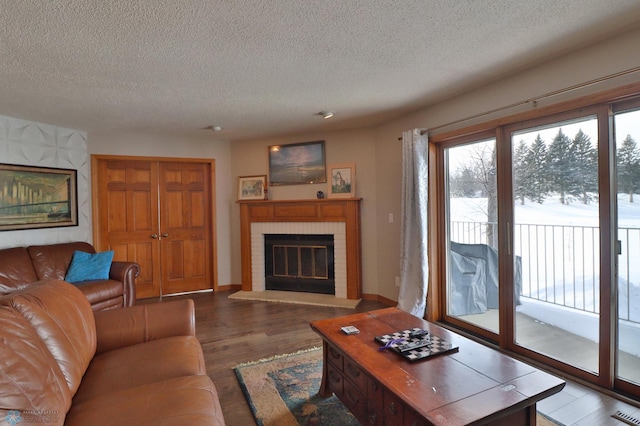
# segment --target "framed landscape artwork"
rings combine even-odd
[[[78,226],[77,187],[77,170],[5,164],[0,164],[0,231],[54,227],[73,226]]]
[[[355,165],[354,163],[345,163],[343,164],[335,164],[329,166],[329,172],[330,178],[328,196],[330,198],[351,198],[355,197],[355,186],[356,182]]]
[[[269,181],[270,185],[288,185],[301,184],[326,183],[325,155],[324,141],[315,141],[313,142],[308,142],[284,145],[275,145],[269,147]]]
[[[261,200],[265,199],[265,193],[267,181],[266,175],[260,175],[256,176],[247,176],[239,177],[238,188],[238,200]]]

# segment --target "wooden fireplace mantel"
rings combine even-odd
[[[252,291],[251,226],[252,222],[344,222],[346,234],[347,290],[347,298],[355,300],[362,298],[361,239],[360,212],[360,204],[361,198],[344,198],[338,199],[278,200],[244,200],[238,201],[240,206],[241,228],[242,291]]]

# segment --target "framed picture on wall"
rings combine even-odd
[[[356,174],[355,169],[355,163],[345,163],[341,164],[329,165],[329,171],[330,181],[328,187],[328,198],[351,198],[355,197]]]
[[[0,164],[0,231],[55,227],[78,226],[77,185],[77,170],[6,164]]]
[[[265,194],[267,182],[267,178],[266,175],[259,175],[257,176],[245,176],[239,177],[238,184],[238,200],[261,200],[265,199]]]
[[[269,181],[270,185],[287,185],[321,183],[326,183],[325,154],[324,141],[309,142],[281,145],[269,146]]]

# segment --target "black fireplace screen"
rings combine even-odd
[[[267,234],[265,238],[265,289],[270,290],[285,290],[331,294],[335,294],[333,240],[333,235],[307,235]]]

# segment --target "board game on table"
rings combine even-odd
[[[379,350],[389,349],[397,353],[409,361],[414,361],[425,360],[432,357],[458,351],[458,347],[445,340],[438,336],[430,335],[427,331],[417,327],[412,328],[399,331],[375,337],[375,340],[382,345]]]

